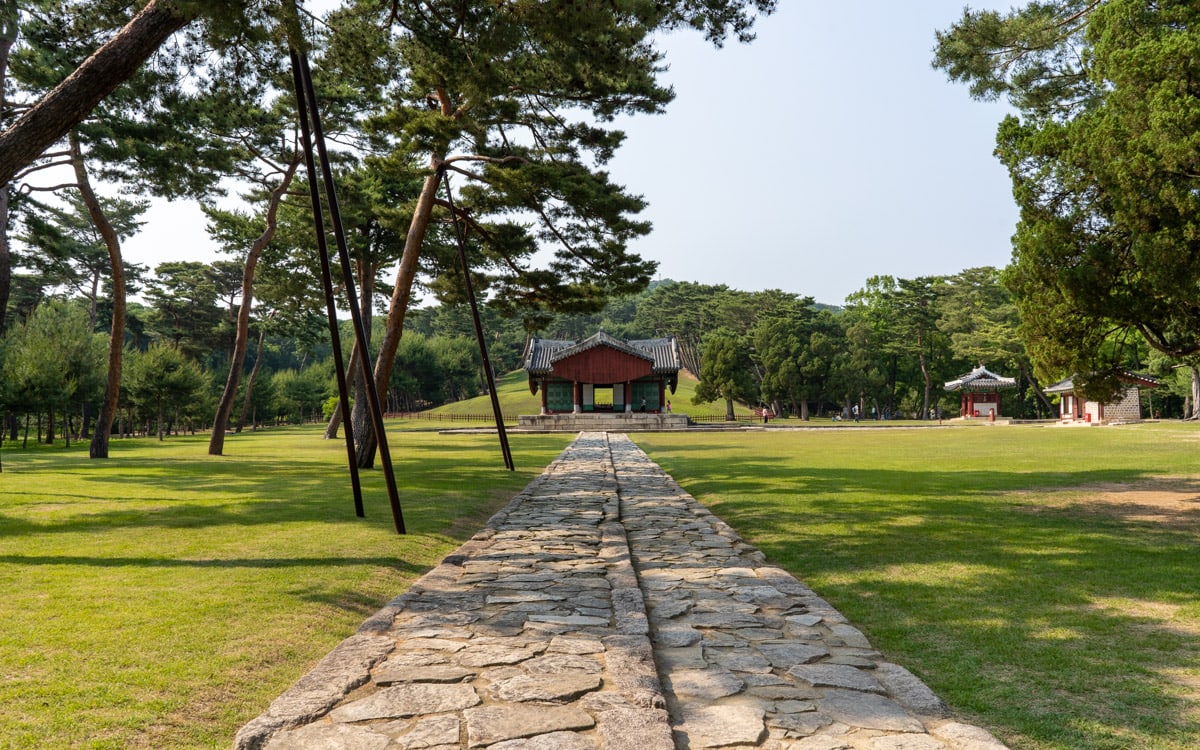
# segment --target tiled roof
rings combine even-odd
[[[973,391],[988,390],[1016,387],[1016,378],[1003,377],[988,370],[981,365],[969,373],[955,380],[948,381],[943,385],[947,391],[964,390]]]
[[[1162,384],[1156,377],[1129,371],[1116,374],[1117,379],[1128,384],[1151,388],[1158,387]],[[1071,376],[1043,389],[1045,393],[1070,393],[1075,391],[1074,376]]]
[[[526,350],[524,369],[531,374],[547,374],[552,372],[554,363],[599,346],[606,346],[651,362],[654,374],[675,374],[682,367],[676,340],[672,337],[638,340],[621,340],[601,331],[578,342],[570,340],[531,339]]]

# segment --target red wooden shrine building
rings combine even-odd
[[[962,391],[959,417],[974,417],[995,418],[1000,416],[1000,390],[1016,387],[1016,379],[998,375],[988,370],[982,364],[969,373],[955,380],[946,382],[944,386],[947,391]]]
[[[661,413],[667,402],[667,389],[673,394],[676,390],[681,362],[676,340],[672,337],[641,340],[620,340],[601,331],[581,341],[532,338],[526,348],[524,368],[527,372],[531,393],[541,393],[541,411],[543,415],[570,413]]]

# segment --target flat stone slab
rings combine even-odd
[[[691,748],[714,748],[735,745],[754,745],[766,737],[767,731],[764,721],[764,711],[758,707],[735,705],[713,705],[696,707],[685,707],[682,722],[677,729],[687,737],[687,746]]]
[[[270,739],[264,750],[384,750],[392,740],[388,735],[376,732],[366,727],[343,725],[310,725],[299,729],[283,732]]]
[[[555,732],[535,737],[505,741],[490,746],[490,750],[596,750],[596,744],[594,739],[572,732]]]
[[[456,715],[444,715],[424,718],[416,722],[413,728],[397,740],[397,744],[405,750],[422,750],[447,746],[459,747],[460,721]]]
[[[714,700],[739,693],[746,685],[743,681],[728,670],[712,668],[700,669],[677,670],[670,675],[670,687],[676,695],[706,701]]]
[[[481,700],[473,687],[466,685],[412,684],[384,688],[371,696],[343,705],[330,713],[333,722],[348,723],[376,719],[408,717],[462,710],[479,704]]]
[[[837,721],[852,727],[868,729],[924,733],[924,725],[896,702],[880,695],[849,690],[830,690],[819,701],[819,711],[827,714]]]
[[[762,644],[757,648],[773,667],[787,670],[795,666],[813,663],[830,655],[829,650],[822,645],[817,645],[806,643],[786,643],[782,644]]]
[[[882,694],[886,691],[878,680],[864,670],[849,665],[827,664],[801,664],[788,669],[788,674],[815,687],[830,687]]]
[[[457,683],[474,676],[475,672],[461,667],[446,665],[404,666],[390,666],[385,665],[374,672],[373,679],[376,684],[382,686],[405,683]]]
[[[468,709],[465,713],[467,723],[469,747],[474,748],[487,746],[508,740],[533,737],[539,735],[592,728],[596,721],[585,711],[572,707],[487,706]]]
[[[568,674],[564,675],[519,675],[498,681],[492,685],[491,690],[494,696],[500,700],[518,702],[538,701],[545,702],[561,702],[573,699],[598,689],[601,684],[601,678],[594,674]]]

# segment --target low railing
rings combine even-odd
[[[494,414],[488,413],[453,414],[426,412],[390,412],[384,415],[386,419],[398,419],[437,422],[483,422],[494,423],[495,419]],[[503,414],[505,424],[514,424],[518,421],[516,416]]]
[[[761,422],[761,417],[750,414],[736,414],[732,420],[728,419],[725,414],[705,414],[703,415],[689,415],[690,420],[694,423],[724,423],[728,422],[747,423]]]

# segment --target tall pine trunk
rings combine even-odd
[[[294,156],[279,184],[271,193],[266,218],[266,228],[254,241],[248,251],[244,267],[241,290],[241,304],[238,311],[234,349],[225,386],[217,408],[208,449],[209,455],[222,455],[224,441],[244,364],[249,332],[249,322],[253,299],[254,274],[259,257],[276,233],[278,207],[299,165],[299,158]]]
[[[382,399],[386,393],[403,329],[405,317],[411,297],[411,290],[417,271],[421,248],[429,227],[440,181],[438,169],[443,152],[431,160],[431,172],[424,181],[410,225],[391,298],[383,337],[373,373],[377,389]],[[357,439],[357,463],[360,468],[373,468],[377,444],[368,414],[368,405],[356,400],[352,417],[354,433]],[[442,93],[443,109],[448,110],[448,98]]]
[[[9,111],[9,107],[6,95],[7,68],[11,49],[17,39],[19,32],[19,18],[17,4],[9,2],[0,4],[0,122],[6,121]],[[6,180],[0,187],[0,333],[5,330],[5,317],[11,289],[11,257],[8,234],[10,207],[10,185]]]
[[[89,446],[89,456],[94,459],[108,458],[111,427],[117,409],[121,377],[126,315],[126,286],[120,242],[115,230],[107,218],[90,182],[77,133],[73,130],[69,136],[69,150],[78,188],[93,225],[103,239],[108,250],[113,291],[112,310],[105,389],[97,419],[96,429]]]

